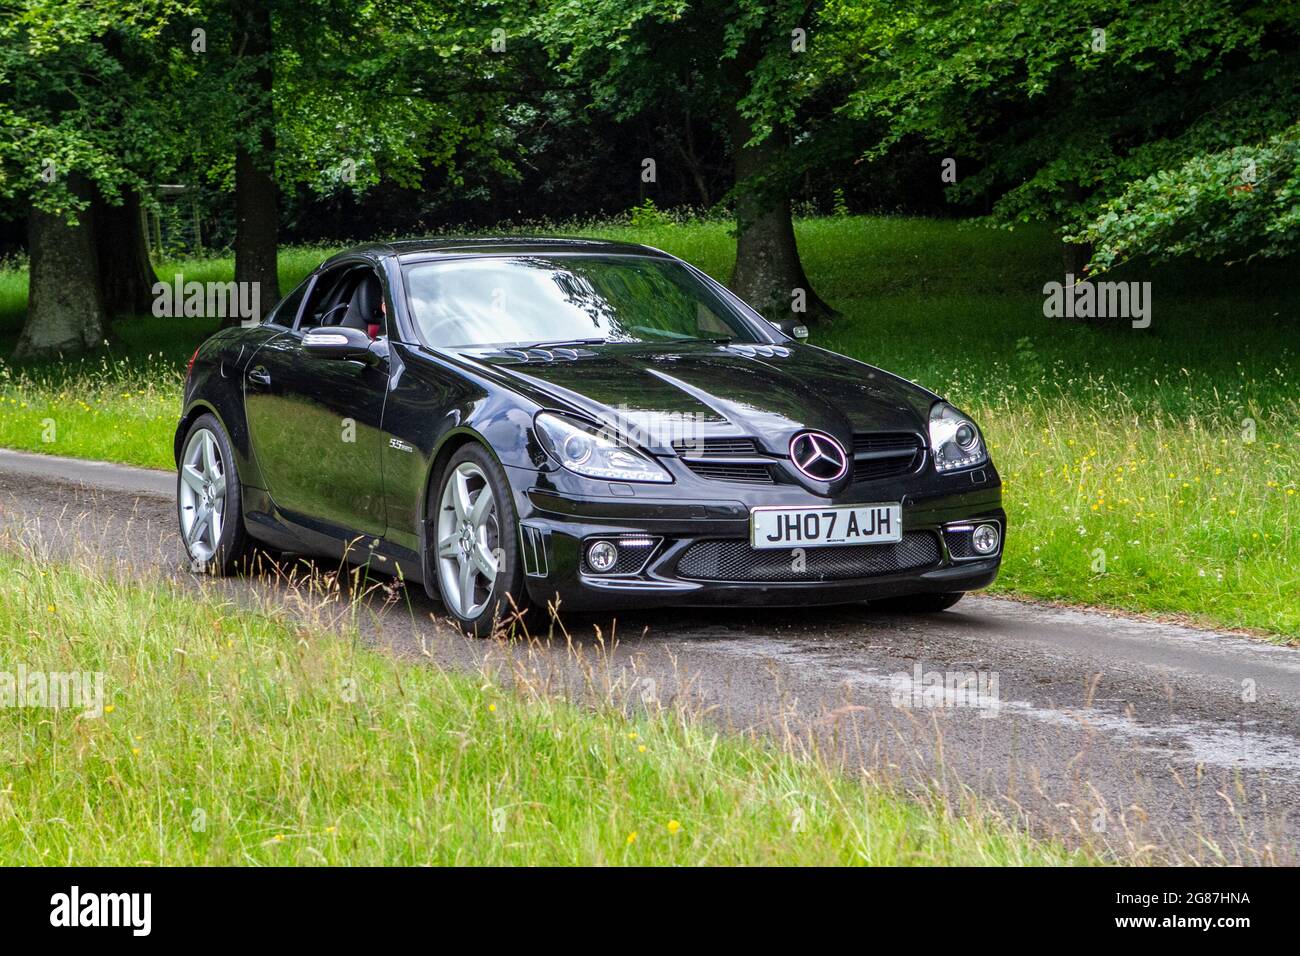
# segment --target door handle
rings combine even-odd
[[[247,374],[247,378],[250,382],[265,386],[271,385],[271,376],[264,366],[259,365],[250,370]]]

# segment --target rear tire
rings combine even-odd
[[[520,552],[517,514],[506,475],[489,452],[480,444],[468,444],[452,454],[428,503],[429,552],[428,566],[432,569],[444,607],[461,628],[473,636],[490,636],[500,623],[527,612],[529,607]]]
[[[870,602],[871,607],[890,612],[903,613],[935,613],[944,611],[952,607],[964,596],[965,592],[951,592],[949,593],[909,595],[901,597],[883,599]]]
[[[224,428],[214,415],[206,412],[192,424],[183,442],[177,477],[177,503],[179,528],[189,567],[193,572],[225,576],[233,573],[244,564],[251,550],[251,541],[244,527],[242,511],[242,490],[232,449]]]

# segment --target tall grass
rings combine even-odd
[[[1095,862],[1090,854],[1036,841],[974,807],[903,798],[864,776],[846,777],[790,742],[720,735],[683,708],[629,710],[597,683],[594,709],[559,702],[518,674],[451,674],[432,667],[411,668],[359,646],[355,636],[232,607],[218,597],[176,593],[169,586],[126,584],[86,567],[48,564],[27,554],[0,553],[0,672],[90,672],[104,675],[102,717],[76,708],[0,707],[0,865],[576,864],[694,865],[705,864],[1046,864]]]

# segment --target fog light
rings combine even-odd
[[[981,524],[973,531],[971,540],[974,550],[981,555],[988,555],[993,553],[997,550],[1000,540],[1000,535],[998,527],[992,524]]]
[[[601,540],[592,544],[587,551],[587,562],[595,570],[602,573],[610,571],[615,565],[618,559],[618,548],[608,541]]]

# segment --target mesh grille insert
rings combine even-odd
[[[937,538],[932,532],[906,532],[900,542],[893,544],[820,547],[804,549],[804,569],[796,572],[792,549],[752,549],[747,541],[732,539],[699,541],[687,548],[678,562],[677,576],[697,580],[752,582],[788,582],[851,579],[883,575],[937,564],[941,557]]]
[[[972,531],[967,530],[963,531],[945,531],[945,539],[951,556],[956,559],[963,559],[981,557],[974,549],[972,543]]]

